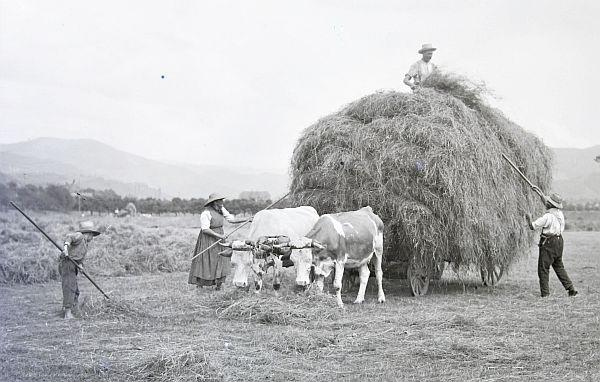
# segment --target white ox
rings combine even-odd
[[[382,270],[381,266],[383,250],[383,235],[384,225],[379,216],[373,213],[371,207],[364,207],[356,211],[322,215],[311,230],[298,242],[292,242],[292,246],[313,245],[311,257],[304,254],[293,254],[291,258],[297,270],[303,272],[302,276],[308,281],[313,270],[317,287],[322,290],[324,279],[335,269],[333,285],[336,291],[338,305],[343,306],[341,296],[342,280],[345,268],[359,268],[360,284],[358,294],[354,303],[362,303],[370,273],[368,264],[375,254],[375,268],[378,287],[378,302],[385,302],[385,297],[382,285]]]
[[[286,236],[291,240],[299,240],[311,230],[319,217],[315,209],[309,206],[300,206],[302,207],[264,210],[257,213],[253,218],[246,242],[258,247],[268,237]],[[263,252],[259,250],[250,250],[249,246],[238,243],[233,249],[231,256],[231,263],[233,276],[232,283],[239,288],[249,288],[248,277],[254,274],[255,287],[258,292],[262,287],[262,279],[269,267],[273,266],[273,289],[278,290],[281,282],[282,260],[271,252],[261,256]],[[311,248],[293,249],[291,253],[305,253],[310,255]],[[236,246],[241,250],[235,250]]]

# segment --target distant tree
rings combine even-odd
[[[74,202],[73,198],[69,190],[66,186],[62,185],[47,185],[45,189],[45,193],[47,197],[48,205],[46,205],[46,209],[53,210],[68,211],[72,209]]]
[[[10,181],[8,184],[0,183],[0,208],[8,208],[9,201],[13,200],[27,209],[63,211],[78,210],[78,202],[81,201],[81,210],[93,212],[111,212],[129,207],[135,206],[138,212],[155,214],[172,213],[193,213],[198,214],[202,212],[204,208],[205,199],[200,198],[184,199],[177,197],[170,200],[154,198],[147,198],[139,199],[129,196],[123,198],[112,190],[96,190],[89,188],[77,191],[80,199],[76,199],[68,184],[58,185],[48,185],[44,187],[29,184],[22,186]],[[231,199],[226,202],[227,209],[233,214],[254,214],[270,204],[271,200]],[[288,207],[288,203],[284,200],[278,204],[276,208]]]
[[[271,199],[270,193],[267,191],[244,191],[239,194],[239,199],[245,199],[262,202],[266,201]]]
[[[200,213],[202,212],[204,208],[204,204],[206,201],[206,199],[198,198],[192,198],[187,204],[187,211],[185,212],[194,213]]]
[[[176,197],[171,200],[170,212],[174,212],[177,216],[177,214],[185,212],[185,201],[178,197]]]

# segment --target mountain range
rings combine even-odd
[[[171,164],[153,160],[119,150],[98,141],[89,139],[78,139],[39,138],[27,141],[0,145],[0,172],[17,183],[28,184],[67,183],[78,189],[92,188],[97,189],[113,189],[117,194],[145,197],[169,198],[173,197],[192,198],[206,198],[211,192],[218,192],[232,198],[237,198],[242,191],[268,191],[272,197],[283,196],[287,191],[288,176],[285,172],[264,172],[259,170],[185,164]]]
[[[212,192],[219,192],[235,199],[242,191],[268,191],[273,198],[284,195],[288,190],[289,176],[285,172],[267,171],[245,168],[234,168],[204,165],[169,163],[153,160],[119,150],[98,141],[89,139],[78,139],[39,138],[27,141],[0,145],[0,181],[12,180],[22,184],[67,183],[75,188],[112,189],[119,194],[140,197],[160,197],[205,198]],[[600,164],[594,160],[600,153],[600,145],[584,149],[570,148],[554,148],[553,189],[572,203],[600,199]]]

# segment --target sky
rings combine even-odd
[[[595,70],[600,42],[600,1],[463,1],[325,1],[61,1],[0,0],[0,143],[12,143],[41,137],[92,138],[137,155],[164,161],[244,167],[268,170],[287,168],[296,142],[305,128],[354,100],[380,90],[411,91],[401,82],[410,65],[421,57],[417,52],[423,42],[437,47],[432,60],[440,67],[486,83],[496,96],[489,101],[506,115],[552,147],[588,147],[600,144],[599,111],[600,71]]]

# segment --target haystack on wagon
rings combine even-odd
[[[534,237],[524,221],[524,216],[534,206],[540,206],[536,196],[512,171],[502,157],[503,153],[512,159],[531,180],[543,189],[547,189],[551,178],[551,152],[539,139],[508,119],[499,111],[488,106],[483,99],[484,89],[459,76],[438,73],[433,75],[415,93],[380,92],[363,97],[305,129],[294,151],[291,167],[292,178],[291,195],[296,204],[314,206],[320,214],[351,210],[370,205],[385,223],[384,277],[407,277],[413,294],[418,296],[427,293],[430,279],[440,274],[445,261],[453,262],[453,266],[480,270],[484,283],[495,284],[516,258],[528,252]]]

